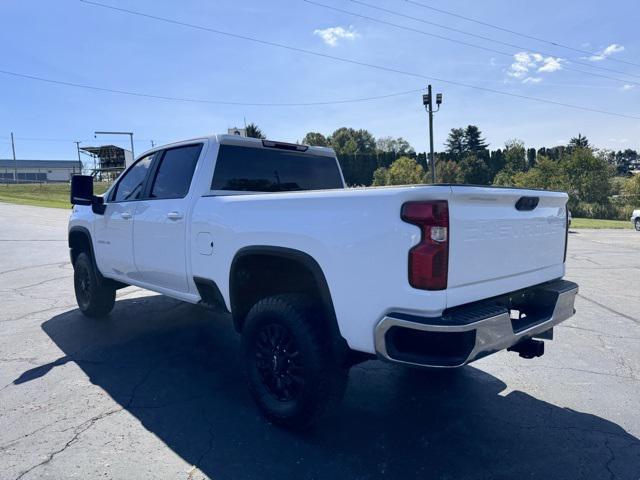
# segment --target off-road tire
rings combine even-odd
[[[247,314],[242,333],[242,346],[245,372],[250,392],[261,413],[273,423],[287,428],[298,429],[308,428],[338,405],[344,394],[348,377],[348,369],[340,365],[332,348],[329,334],[320,309],[314,307],[313,303],[306,295],[286,294],[269,297],[258,301]]]
[[[80,311],[86,316],[92,318],[104,317],[110,313],[114,306],[115,300],[115,289],[106,285],[100,285],[96,273],[93,261],[87,253],[83,252],[77,256],[74,265],[74,287],[77,303]]]

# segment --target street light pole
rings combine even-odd
[[[432,183],[436,183],[433,137],[433,114],[438,111],[442,102],[442,94],[438,93],[436,96],[436,101],[437,109],[433,111],[433,105],[432,86],[428,84],[427,90],[427,94],[423,95],[423,104],[428,113],[429,121],[429,135],[430,153],[429,158],[431,174]]]
[[[79,174],[82,175],[82,173],[83,167],[81,158],[79,144],[82,142],[80,141],[75,141],[72,143],[75,143],[77,147],[77,151],[79,166],[79,170],[80,168]]]
[[[14,135],[12,131],[11,133],[11,141],[12,149],[14,164],[14,183],[17,184],[18,182],[18,166],[16,158],[15,150]]]

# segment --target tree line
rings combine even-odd
[[[436,181],[440,183],[508,186],[566,191],[570,195],[569,205],[574,215],[595,218],[629,219],[634,206],[640,208],[640,175],[630,175],[631,168],[640,168],[640,155],[633,149],[614,151],[594,148],[586,137],[580,134],[570,139],[567,145],[527,149],[523,141],[515,139],[507,141],[503,147],[491,150],[480,129],[474,125],[451,129],[446,141],[444,151],[435,153],[436,165]],[[317,132],[308,132],[302,140],[303,144],[331,147],[336,151],[347,184],[351,186],[392,185],[430,183],[427,154],[419,153],[402,137],[382,137],[377,139],[367,130],[342,127],[327,135]],[[251,124],[256,130],[262,134],[258,127]]]

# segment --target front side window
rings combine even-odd
[[[145,179],[153,158],[153,153],[141,159],[127,171],[117,184],[113,197],[113,201],[118,202],[134,200],[138,199],[141,197]]]
[[[344,188],[336,158],[308,153],[275,149],[245,147],[233,145],[221,145],[212,182],[212,190],[246,191],[255,192],[275,192],[332,189]]]
[[[174,148],[166,151],[159,164],[151,190],[150,198],[157,199],[184,198],[188,192],[192,177],[202,148],[202,144]]]

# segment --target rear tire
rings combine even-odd
[[[93,261],[87,253],[83,252],[78,255],[74,264],[74,286],[77,303],[80,310],[86,317],[95,318],[103,317],[109,314],[113,308],[115,301],[115,289],[104,285],[99,285]]]
[[[640,218],[635,220],[635,229],[638,231],[640,231]]]
[[[299,429],[311,426],[338,404],[342,398],[347,384],[348,370],[340,365],[335,355],[319,309],[314,308],[305,295],[279,295],[266,298],[256,303],[247,315],[242,334],[242,343],[245,371],[250,392],[261,413],[273,423],[289,428]]]

